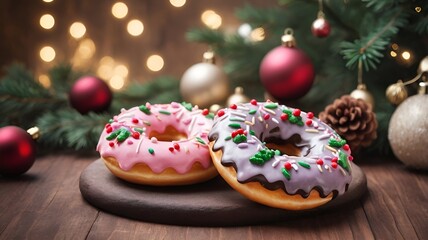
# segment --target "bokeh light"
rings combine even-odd
[[[48,62],[50,62],[54,60],[56,56],[55,49],[50,46],[44,46],[40,51],[40,57],[43,61]]]
[[[111,77],[111,78],[108,83],[109,83],[110,87],[114,89],[115,90],[119,90],[123,88],[125,84],[125,79],[121,76],[117,75],[113,75],[113,77]]]
[[[78,39],[83,37],[84,36],[86,32],[86,28],[84,24],[80,22],[74,22],[70,27],[69,31],[71,36],[74,38]]]
[[[128,76],[129,71],[127,67],[125,65],[121,64],[120,64],[116,66],[115,65],[113,72],[114,75],[118,75],[124,78]]]
[[[202,22],[207,26],[212,29],[217,29],[221,26],[222,22],[222,20],[221,16],[216,13],[215,11],[211,10],[207,10],[202,13],[201,18]]]
[[[116,2],[112,7],[112,12],[113,16],[119,19],[121,19],[127,16],[128,12],[128,8],[126,4],[122,2]]]
[[[144,26],[142,22],[140,20],[134,19],[130,21],[129,22],[127,25],[127,30],[130,35],[134,36],[138,36],[142,34],[144,30]]]
[[[164,64],[164,62],[163,58],[159,55],[151,55],[147,60],[146,64],[149,69],[150,70],[155,72],[159,71],[163,68]]]
[[[54,1],[55,0],[43,0],[43,2],[50,3]]]
[[[173,6],[178,8],[184,6],[186,2],[186,0],[170,0],[170,4]]]
[[[403,51],[401,55],[404,60],[408,60],[412,57],[411,56],[410,52],[406,51]]]
[[[90,59],[94,54],[96,50],[96,48],[95,43],[90,39],[88,38],[81,41],[78,48],[77,47],[77,52],[76,52],[78,57],[84,59]]]
[[[50,14],[46,14],[42,15],[39,22],[41,27],[45,29],[49,29],[53,28],[54,24],[55,26],[55,21],[54,17]]]
[[[390,51],[390,56],[392,57],[396,57],[397,55],[398,54],[394,51]]]
[[[265,32],[263,28],[259,27],[260,28],[257,28],[251,31],[250,37],[252,41],[256,41],[255,42],[264,40],[265,36]]]
[[[51,86],[51,81],[48,75],[44,74],[43,74],[39,76],[38,79],[39,82],[43,87],[48,88]]]

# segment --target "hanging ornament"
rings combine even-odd
[[[235,104],[248,102],[251,100],[245,95],[244,94],[244,89],[241,87],[236,87],[234,93],[227,99],[226,106],[231,106],[229,105]]]
[[[410,80],[403,82],[402,80],[398,80],[397,83],[391,84],[386,90],[386,96],[389,102],[395,105],[399,105],[401,103],[408,97],[408,93],[405,86],[408,85],[412,84],[418,81],[418,80],[422,80],[423,81],[419,83],[423,85],[424,85],[427,80],[426,75],[427,72],[428,74],[428,56],[426,56],[426,57],[422,59],[419,65],[418,69],[417,74],[415,77]],[[421,86],[420,90],[425,92],[425,87]],[[424,94],[424,92],[421,93]]]
[[[85,76],[78,79],[73,85],[69,94],[69,101],[71,106],[83,115],[91,111],[96,112],[101,112],[106,111],[109,107],[111,103],[112,99],[112,93],[110,89],[106,83],[102,80],[96,77],[92,76]]]
[[[357,151],[362,147],[368,147],[377,137],[377,127],[378,125],[375,113],[372,111],[372,107],[364,101],[360,99],[356,99],[348,95],[344,95],[340,99],[336,99],[333,103],[327,106],[319,115],[319,119],[333,128],[341,137],[345,139],[353,151]]]
[[[325,19],[325,15],[323,11],[323,7],[322,0],[319,0],[319,9],[317,18],[312,24],[311,30],[312,34],[316,37],[322,38],[326,37],[330,34],[331,28],[329,22]]]
[[[201,108],[207,108],[214,104],[216,104],[224,102],[228,96],[229,92],[228,80],[223,70],[214,64],[214,54],[211,50],[203,54],[203,63],[198,63],[192,66],[185,71],[181,79],[180,86],[180,91],[184,100],[200,107]]]
[[[36,147],[34,140],[38,138],[39,134],[39,131],[37,127],[32,128],[27,131],[15,126],[7,126],[0,129],[0,175],[7,176],[16,176],[24,173],[29,170],[35,161]]]
[[[389,102],[395,105],[399,105],[401,103],[408,97],[408,93],[405,87],[405,86],[401,80],[398,81],[398,82],[389,86],[388,87],[386,90],[386,96]]]
[[[358,64],[358,82],[357,89],[353,90],[350,94],[350,96],[356,99],[361,99],[374,109],[375,105],[375,103],[374,99],[372,95],[367,89],[366,85],[363,83],[363,79],[362,76],[363,70],[362,61],[360,60]]]
[[[390,120],[388,132],[388,139],[395,156],[405,164],[411,167],[423,169],[428,169],[428,153],[427,149],[428,143],[428,95],[422,94],[418,94],[408,98],[397,107]]]
[[[287,100],[298,99],[307,93],[310,89],[313,83],[315,74],[313,65],[311,61],[304,52],[295,47],[296,44],[292,29],[286,29],[285,33],[282,37],[282,46],[279,46],[271,50],[263,59],[260,66],[260,77],[262,83],[269,94],[280,102]]]

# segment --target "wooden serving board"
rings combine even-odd
[[[300,211],[288,211],[264,206],[247,199],[235,191],[219,176],[207,182],[188,186],[168,187],[156,187],[139,185],[126,182],[114,176],[105,166],[102,160],[98,159],[87,167],[80,175],[80,191],[84,198],[93,206],[110,213],[124,217],[143,221],[167,224],[191,226],[233,226],[262,224],[270,222],[281,221],[304,216],[314,216],[323,212],[334,209],[336,212],[339,207],[343,211],[351,211],[356,202],[367,191],[367,183],[366,176],[359,167],[353,164],[353,179],[346,193],[323,206],[315,209]]]

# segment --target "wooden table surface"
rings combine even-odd
[[[98,210],[87,203],[82,197],[79,190],[79,175],[97,156],[80,156],[73,154],[60,154],[39,157],[34,165],[27,173],[16,179],[0,178],[0,239],[205,239],[320,239],[428,239],[428,172],[409,170],[398,161],[393,159],[376,159],[357,163],[366,174],[368,182],[368,192],[359,202],[345,210],[327,212],[320,215],[300,218],[291,221],[274,223],[268,225],[237,227],[197,227],[175,226],[141,222],[120,217]]]

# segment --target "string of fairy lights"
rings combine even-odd
[[[87,66],[90,61],[94,61],[93,58],[96,51],[96,45],[92,39],[87,36],[87,29],[85,23],[81,21],[75,21],[69,25],[69,34],[71,38],[77,41],[77,45],[72,60],[73,66],[77,67],[82,66]],[[99,59],[96,71],[97,75],[106,81],[113,90],[120,90],[125,86],[130,70],[126,64],[117,61],[111,56],[104,56]],[[219,29],[222,25],[222,17],[215,11],[211,9],[207,9],[201,13],[200,18],[202,23],[212,29]],[[252,29],[249,24],[244,24],[239,27],[237,33],[250,41],[262,41],[264,38],[264,32],[263,28]],[[144,23],[141,19],[134,18],[127,20],[126,29],[127,33],[132,37],[142,37],[145,29]],[[161,54],[154,54],[147,57],[145,64],[148,70],[154,72],[160,72],[164,67],[165,61]],[[124,2],[119,1],[112,4],[111,9],[111,13],[113,17],[119,20],[126,20],[129,16],[129,12],[128,5]],[[57,55],[56,48],[52,45],[46,44],[40,48],[39,55],[42,62],[47,63],[55,62]],[[52,30],[55,26],[55,17],[50,13],[45,13],[40,18],[39,24],[42,29],[47,30]],[[50,87],[50,80],[48,75],[44,74],[40,74],[38,79],[41,84],[46,87]],[[185,7],[187,0],[169,0],[170,5],[177,8]],[[48,5],[55,0],[41,0]]]

